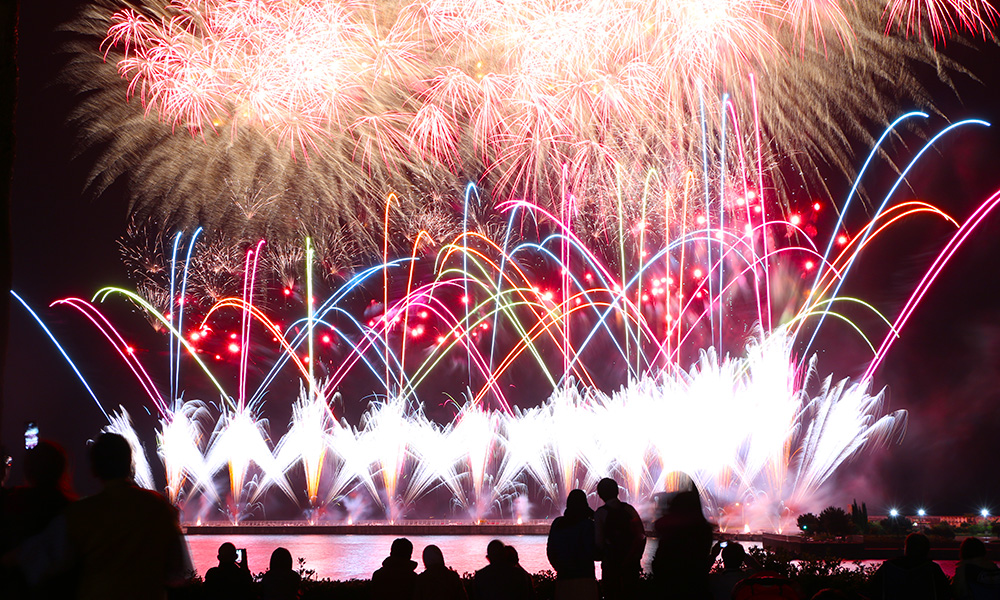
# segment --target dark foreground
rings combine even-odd
[[[809,598],[821,589],[831,588],[844,591],[851,597],[863,598],[867,582],[876,566],[845,562],[837,558],[816,558],[794,559],[790,553],[753,548],[748,553],[754,556],[764,570],[776,572],[789,578],[797,588],[802,598]],[[370,597],[370,580],[333,581],[326,579],[316,579],[315,572],[300,560],[299,572],[302,576],[301,600],[364,600]],[[555,574],[550,571],[543,571],[532,576],[537,600],[554,600]],[[193,600],[203,598],[201,578],[193,578],[185,587],[173,591],[171,598],[181,600]],[[469,598],[474,600],[472,573],[465,573],[462,577]],[[645,576],[640,593],[641,598],[652,597],[652,581]]]

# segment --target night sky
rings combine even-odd
[[[957,256],[923,302],[876,376],[876,387],[888,386],[888,408],[909,410],[907,433],[900,444],[851,461],[824,489],[832,502],[866,501],[872,514],[896,506],[908,513],[921,506],[933,514],[962,514],[988,507],[1000,513],[1000,480],[996,463],[1000,455],[1000,279],[1000,214],[994,214]],[[60,38],[54,27],[71,15],[73,1],[22,2],[19,28],[15,155],[11,207],[14,289],[38,310],[82,366],[98,396],[114,407],[121,396],[136,397],[138,390],[127,371],[102,357],[107,343],[87,331],[79,315],[67,309],[46,309],[50,301],[67,296],[88,298],[103,285],[130,285],[115,243],[126,227],[127,201],[124,191],[115,185],[97,199],[83,190],[90,157],[74,155],[74,131],[65,118],[75,98],[53,78],[64,58],[56,51]],[[967,48],[953,42],[946,51],[970,71],[968,75],[956,74],[954,91],[928,77],[927,84],[939,114],[932,116],[933,129],[969,116],[999,123],[989,130],[968,130],[946,140],[911,178],[909,195],[940,205],[960,221],[1000,186],[1000,52],[995,45],[979,42]],[[107,423],[51,343],[18,304],[10,304],[10,335],[3,381],[3,442],[19,461],[24,421],[37,420],[43,437],[57,440],[70,451],[76,490],[87,494],[96,486],[82,467],[85,443]],[[905,226],[870,251],[859,268],[865,273],[850,289],[894,316],[936,253],[946,241],[947,229],[938,225]],[[819,344],[821,373],[860,374],[868,357],[834,336]],[[123,402],[141,426],[151,430],[153,418],[146,416],[141,400]],[[850,183],[833,170],[825,176],[836,200],[842,198]],[[119,302],[112,315],[128,319],[130,308]],[[892,177],[886,172],[874,174],[875,188]],[[868,149],[860,145],[856,163],[861,163]],[[145,333],[153,346],[158,337]]]

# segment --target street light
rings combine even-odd
[[[894,518],[899,516],[899,511],[894,508],[890,510],[889,515],[890,517]]]
[[[990,516],[990,512],[987,508],[983,508],[980,512],[980,513],[983,518],[987,518]]]
[[[919,510],[918,508],[917,514],[919,517],[923,517],[926,516],[926,512],[925,509],[921,508]]]

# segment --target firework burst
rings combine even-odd
[[[98,191],[120,178],[127,179],[134,214],[155,217],[167,229],[201,225],[235,239],[265,237],[273,242],[334,235],[371,256],[384,244],[369,232],[388,218],[392,240],[404,239],[417,215],[427,212],[453,236],[462,225],[422,199],[460,205],[463,182],[476,181],[494,202],[523,197],[554,210],[568,192],[580,198],[580,207],[607,218],[602,206],[583,206],[611,190],[640,188],[647,174],[654,171],[661,187],[677,190],[688,172],[700,183],[720,177],[706,165],[732,163],[773,176],[771,153],[790,154],[805,167],[820,159],[850,170],[842,152],[867,120],[885,120],[894,110],[884,91],[928,103],[907,65],[941,62],[932,41],[958,32],[983,30],[995,13],[981,2],[866,2],[749,0],[514,2],[439,0],[364,3],[327,0],[157,1],[129,4],[107,1],[86,7],[75,22],[67,80],[82,96],[74,116],[89,144],[103,149],[92,183]],[[600,237],[608,218],[581,221]]]

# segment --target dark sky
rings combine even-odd
[[[834,501],[865,500],[873,513],[895,505],[910,511],[921,505],[933,512],[954,514],[976,511],[983,505],[1000,512],[1000,477],[996,477],[1000,423],[1000,290],[997,265],[1000,254],[1000,217],[997,213],[962,250],[924,300],[876,377],[876,386],[888,386],[888,408],[909,410],[908,432],[900,445],[865,456],[845,466],[826,489]],[[14,289],[39,310],[55,299],[73,295],[88,298],[100,285],[129,284],[114,244],[126,225],[126,201],[121,190],[114,188],[96,200],[82,192],[88,157],[73,158],[73,134],[64,121],[74,98],[51,80],[60,63],[54,26],[69,16],[73,1],[22,2],[18,52],[19,78],[12,204]],[[106,423],[68,367],[20,306],[12,304],[8,355],[3,384],[3,443],[19,449],[25,420],[38,420],[44,437],[55,439],[71,450],[74,462],[82,462],[81,448]],[[1000,124],[987,131],[967,131],[938,146],[934,157],[909,179],[916,196],[944,207],[960,221],[1000,186]],[[852,290],[894,315],[945,239],[946,230],[936,226],[916,226],[896,234],[872,250],[859,267],[866,272]],[[928,86],[942,115],[932,119],[938,127],[970,115],[999,123],[1000,53],[994,45],[981,43],[968,49],[953,45],[948,49],[974,76],[957,75],[954,92],[929,79]],[[103,373],[89,376],[100,398],[136,392],[128,372],[99,363]],[[863,367],[864,355],[838,355],[841,345],[821,345],[821,370],[855,374]],[[84,362],[106,344],[95,336],[62,335],[72,355]],[[44,310],[48,324],[59,332],[82,331],[80,316],[68,310]],[[91,480],[78,468],[74,484],[83,493],[94,489]],[[834,193],[847,191],[841,176],[828,175]],[[134,416],[143,409],[139,403],[130,407]],[[889,172],[874,177],[888,182]]]

